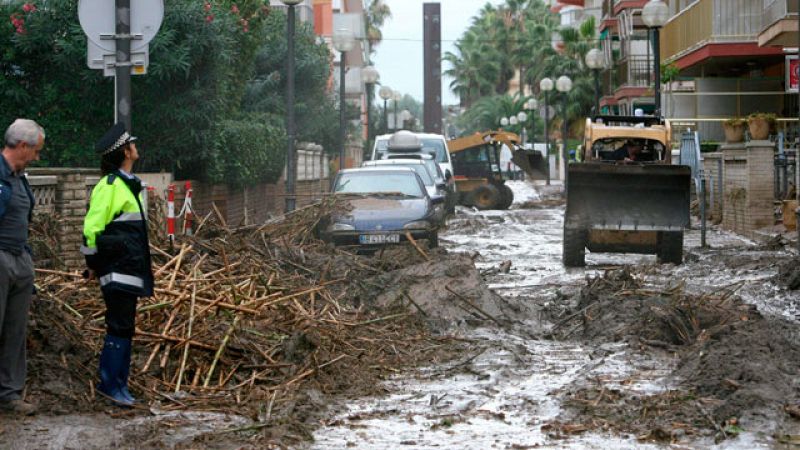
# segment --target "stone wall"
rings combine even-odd
[[[720,215],[723,228],[748,236],[753,236],[756,230],[774,225],[774,144],[769,141],[751,141],[746,143],[722,145],[720,153],[704,154],[704,169],[706,173],[707,185],[710,190],[709,178],[715,178],[717,184],[721,178],[723,191],[720,197],[718,187],[714,185],[713,205],[709,194],[708,199],[712,217],[719,220]],[[722,174],[718,174],[721,160]]]
[[[69,268],[77,268],[84,266],[84,259],[79,250],[83,242],[83,222],[86,212],[91,190],[100,178],[100,173],[98,169],[62,168],[33,168],[28,170],[29,178],[37,200],[35,212],[56,214],[59,218],[57,233],[59,250],[65,265]]]
[[[33,168],[28,171],[29,179],[36,198],[36,213],[55,214],[58,218],[58,251],[68,269],[82,268],[85,260],[78,250],[83,243],[83,225],[92,189],[100,178],[100,170],[77,168]],[[216,214],[215,208],[230,227],[260,223],[285,212],[285,182],[282,178],[276,183],[263,183],[243,188],[233,188],[223,185],[192,181],[193,205],[197,221],[209,214]],[[316,201],[329,191],[329,160],[318,146],[309,147],[299,146],[298,157],[298,180],[296,186],[296,207],[301,208]],[[165,183],[171,179],[171,174],[142,174],[142,179],[150,181],[154,186],[149,195],[159,196],[161,200],[149,200],[149,208],[158,203],[165,206],[166,188]],[[184,204],[185,192],[185,181],[176,181],[175,211],[177,216]],[[179,218],[176,222],[176,232],[180,235],[183,225]],[[165,234],[167,230],[156,230]],[[164,207],[162,214],[167,215]]]

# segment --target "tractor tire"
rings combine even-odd
[[[683,250],[683,243],[684,235],[683,231],[679,231],[675,232],[663,232],[659,233],[659,242],[657,252],[658,260],[662,263],[672,263],[678,265],[682,264]]]
[[[498,186],[501,195],[501,199],[498,205],[498,209],[505,210],[509,209],[514,199],[514,195],[512,191],[507,185],[503,184]]]
[[[566,228],[565,226],[563,238],[562,260],[565,267],[585,267],[585,240],[586,232],[582,229]]]
[[[430,233],[428,239],[428,247],[431,249],[438,248],[439,244],[438,230]]]
[[[501,195],[499,189],[492,185],[486,184],[478,187],[471,193],[469,201],[470,203],[480,210],[487,210],[496,209],[501,200]]]

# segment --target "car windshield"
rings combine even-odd
[[[423,164],[406,163],[398,162],[391,164],[373,164],[373,166],[386,166],[407,167],[412,169],[419,175],[423,182],[427,186],[431,186],[435,184],[433,179],[430,173],[428,168]]]
[[[436,162],[443,163],[447,163],[448,161],[446,148],[442,139],[438,138],[422,138],[421,141],[423,147],[422,149],[423,153],[434,155]],[[388,151],[388,139],[381,139],[376,141],[376,154],[375,159],[382,159]]]
[[[340,193],[369,194],[401,194],[407,196],[419,198],[424,197],[425,194],[422,190],[413,172],[400,173],[400,172],[367,171],[361,172],[343,173],[338,177],[333,192]]]
[[[432,159],[424,159],[425,165],[427,167],[429,172],[433,175],[435,179],[439,180],[444,178],[444,177],[438,164]]]

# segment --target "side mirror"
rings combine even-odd
[[[447,184],[443,182],[441,183],[436,183],[436,188],[440,190],[443,190],[447,188]]]
[[[437,195],[431,197],[431,201],[433,205],[443,204],[445,201],[445,197],[443,196]]]
[[[445,180],[449,182],[452,178],[452,172],[451,174],[450,170],[446,170],[445,175]]]

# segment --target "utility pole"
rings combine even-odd
[[[116,45],[115,82],[115,122],[122,122],[130,133],[131,131],[132,122],[131,115],[132,104],[131,97],[131,71],[130,52],[131,48],[130,7],[130,0],[115,0],[116,14],[115,35]]]

